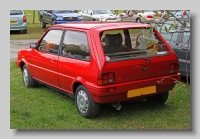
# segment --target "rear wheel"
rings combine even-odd
[[[151,96],[146,98],[147,101],[150,102],[156,103],[163,104],[167,101],[169,94],[169,92],[164,92],[166,93],[157,94],[159,95]]]
[[[55,20],[52,20],[51,25],[55,25]]]
[[[139,18],[137,18],[136,21],[137,23],[141,23],[141,19]]]
[[[76,107],[78,111],[79,114],[86,118],[92,118],[96,117],[99,113],[100,108],[100,104],[97,103],[93,101],[93,100],[90,94],[86,88],[82,85],[80,85],[77,89],[75,95],[75,99]]]
[[[46,28],[46,24],[43,19],[42,17],[40,20],[40,24],[41,28]]]
[[[26,29],[22,31],[23,34],[27,34],[27,29]]]
[[[28,88],[31,88],[36,86],[36,82],[31,76],[26,65],[24,65],[22,71],[22,75],[24,86]]]

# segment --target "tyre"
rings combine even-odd
[[[86,118],[94,118],[98,116],[100,108],[100,104],[96,103],[97,102],[94,102],[90,94],[86,88],[82,85],[80,85],[76,90],[75,97],[75,101],[77,110],[79,114]]]
[[[137,23],[141,23],[141,19],[139,18],[137,18],[136,21]]]
[[[22,75],[24,86],[28,88],[31,88],[36,86],[36,82],[31,76],[26,65],[24,65],[22,71]]]
[[[55,21],[54,19],[51,23],[51,25],[55,25]]]
[[[169,94],[169,92],[164,92],[166,93],[157,94],[159,95],[151,96],[146,98],[147,101],[150,102],[156,103],[163,104],[167,101]]]
[[[26,29],[22,31],[23,34],[27,34],[27,29]]]
[[[40,20],[40,24],[41,28],[46,28],[46,24],[43,19],[42,17]]]

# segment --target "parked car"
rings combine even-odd
[[[156,19],[155,22],[158,22],[156,23],[161,22],[159,23],[163,22],[166,22],[165,18],[166,19],[167,17],[167,21],[172,21],[177,20],[174,18],[176,18],[183,21],[184,20],[190,20],[190,10],[174,10],[176,11],[171,11],[172,15],[167,13],[165,10],[164,12],[161,17],[161,18]]]
[[[83,10],[79,12],[81,15],[83,19],[83,21],[106,21],[113,22],[117,22],[121,21],[121,20],[120,16],[119,16],[115,14],[110,10]]]
[[[63,23],[68,22],[79,22],[83,21],[81,15],[77,13],[77,10],[39,10],[38,13],[38,17],[40,22],[40,26],[43,28],[46,28],[46,24],[51,24],[51,25]]]
[[[168,98],[169,91],[173,89],[177,81],[180,81],[179,64],[177,56],[173,50],[157,31],[153,30],[148,24],[135,23],[129,22],[84,22],[56,24],[46,29],[38,41],[30,44],[30,48],[19,50],[16,64],[22,71],[23,82],[25,87],[36,87],[38,83],[42,83],[75,99],[76,107],[79,114],[86,118],[95,118],[99,113],[101,104],[110,104],[118,110],[121,108],[121,102],[134,100],[135,99],[145,99],[150,102],[161,104],[164,104]]]
[[[189,78],[190,76],[190,28],[182,28],[184,27],[180,25],[180,27],[176,29],[171,30],[168,32],[167,32],[164,30],[162,30],[158,29],[163,37],[164,37],[169,44],[173,49],[177,55],[179,59],[180,67],[180,72],[183,77],[186,77],[187,74]],[[174,21],[169,21],[164,24],[167,26],[168,26],[167,28],[171,25],[170,24],[174,23]],[[188,23],[187,26],[190,27],[190,23]]]
[[[10,10],[10,31],[21,31],[23,34],[27,34],[27,21],[26,16],[23,10]]]
[[[136,13],[134,13],[129,10],[125,10],[124,12],[119,14],[121,17],[122,21],[132,21],[141,23],[141,22],[145,23],[150,22],[148,23],[153,23],[155,19],[157,19],[161,18],[161,14],[162,16],[161,12],[158,12],[158,14],[155,13],[154,10],[144,10],[136,11]]]

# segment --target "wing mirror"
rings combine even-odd
[[[30,43],[30,48],[36,48],[37,44],[36,46],[36,43]]]

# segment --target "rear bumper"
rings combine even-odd
[[[103,104],[104,103],[111,103],[118,102],[127,101],[140,98],[144,98],[148,96],[157,94],[167,92],[173,89],[177,81],[181,81],[180,80],[181,75],[179,74],[175,74],[177,75],[173,75],[160,77],[148,79],[136,81],[134,81],[126,83],[115,84],[106,86],[95,86],[89,85],[87,86],[90,93],[91,93],[92,97],[95,102]],[[146,94],[145,92],[141,92],[141,95],[136,95],[132,94],[132,96],[128,98],[128,92],[131,90],[139,89],[144,90],[143,88],[147,88],[151,86],[154,86],[156,89],[156,91],[151,93]],[[113,87],[117,88],[115,92],[106,92],[107,89]]]
[[[22,23],[24,24],[10,24],[10,31],[20,30],[24,30],[27,29],[27,23]]]

